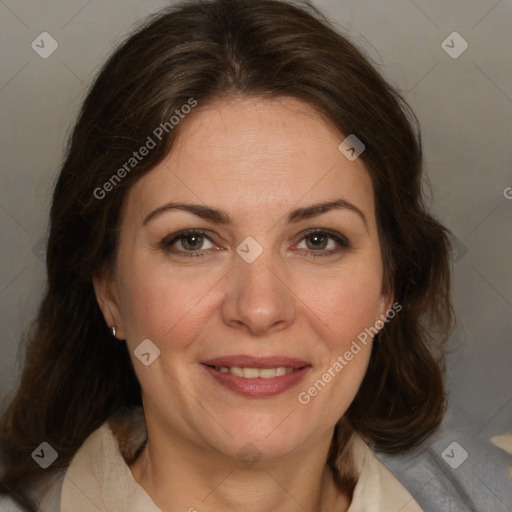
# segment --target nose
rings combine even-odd
[[[262,255],[250,264],[238,257],[234,264],[235,268],[229,273],[227,284],[228,290],[222,305],[222,316],[225,323],[231,327],[245,331],[256,336],[267,335],[275,331],[283,330],[294,322],[296,314],[296,302],[281,261],[273,261],[270,252],[263,251]]]

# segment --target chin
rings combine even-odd
[[[303,422],[282,421],[283,417],[270,416],[266,415],[258,420],[258,416],[253,414],[236,422],[230,422],[229,432],[234,436],[225,436],[218,449],[230,457],[242,460],[265,460],[286,458],[301,448],[306,442],[309,437],[305,431]],[[301,426],[301,432],[296,431]]]

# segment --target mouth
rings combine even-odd
[[[230,356],[203,361],[201,365],[215,381],[223,387],[241,395],[253,397],[269,397],[285,392],[299,383],[312,366],[308,362],[296,359],[283,357],[274,357],[258,358],[247,356]]]
[[[250,379],[258,378],[267,379],[278,377],[292,373],[298,369],[293,368],[288,368],[283,366],[272,368],[261,368],[239,367],[235,366],[231,367],[221,366],[213,366],[213,368],[221,373],[230,373],[235,376]]]

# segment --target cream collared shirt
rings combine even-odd
[[[114,434],[109,422],[105,423],[88,437],[73,458],[66,472],[61,491],[61,512],[89,512],[93,511],[112,512],[161,512],[146,492],[134,479],[126,461],[121,453],[120,446],[126,447],[126,443],[135,443],[136,436],[119,438],[120,433]],[[372,451],[360,437],[356,437],[352,445],[353,461],[358,478],[349,512],[417,512],[422,510],[408,491],[377,458]]]

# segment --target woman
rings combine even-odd
[[[1,424],[4,469],[2,490],[11,509],[81,511],[275,510],[288,511],[422,510],[436,504],[419,504],[373,453],[401,454],[418,446],[438,428],[445,410],[442,346],[452,326],[447,231],[424,210],[421,188],[421,144],[409,108],[352,44],[335,32],[314,8],[275,0],[217,0],[182,4],[156,16],[127,40],[107,62],[84,102],[53,197],[47,255],[48,287],[28,350],[21,385]]]

